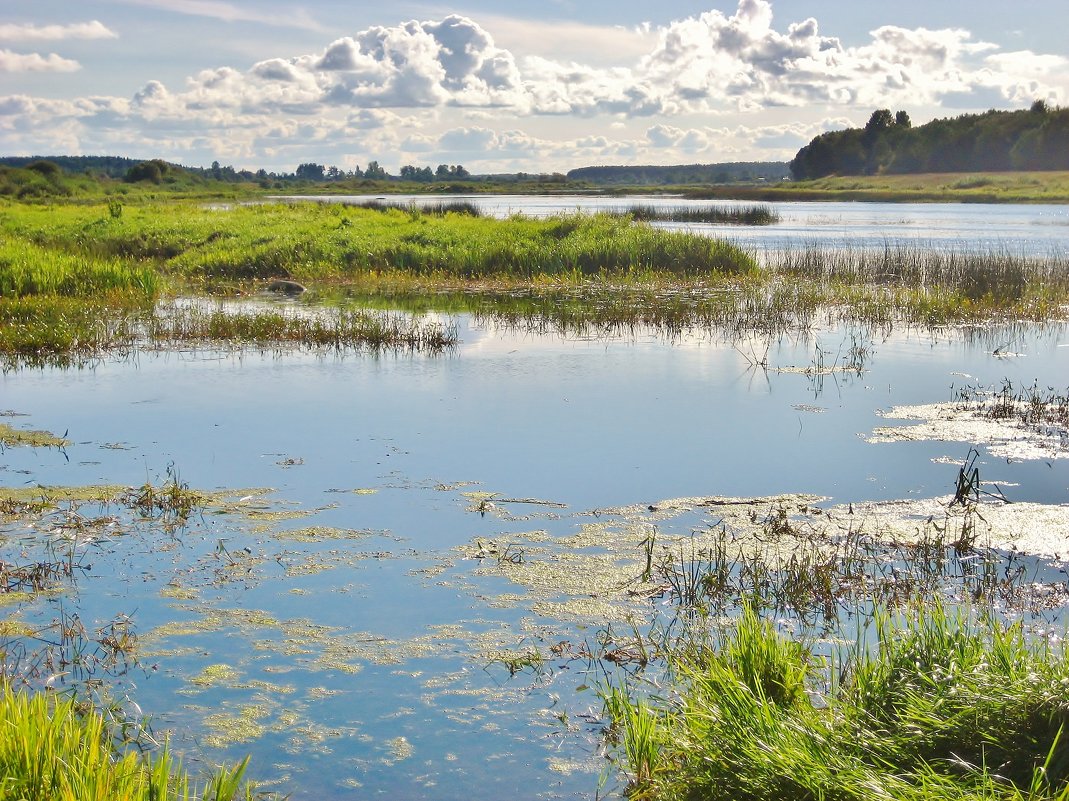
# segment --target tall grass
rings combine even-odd
[[[454,327],[401,314],[341,309],[276,311],[268,309],[227,309],[222,306],[168,305],[159,309],[149,323],[148,340],[163,347],[193,343],[206,343],[267,348],[288,345],[311,348],[387,350],[407,350],[437,354],[457,344],[457,331]]]
[[[771,207],[766,204],[721,206],[678,206],[672,207],[636,204],[628,207],[622,214],[638,221],[661,221],[687,223],[725,224],[744,225],[770,225],[780,221],[780,215]]]
[[[127,208],[120,218],[100,222],[105,211],[97,208],[64,207],[51,216],[32,208],[21,208],[6,221],[8,231],[41,245],[98,257],[152,260],[164,271],[195,279],[234,279],[291,277],[304,281],[376,271],[450,275],[469,279],[502,275],[522,278],[576,272],[587,274],[651,269],[682,275],[749,272],[757,268],[752,258],[730,244],[692,234],[656,230],[607,215],[571,215],[545,220],[516,217],[505,220],[484,219],[453,211],[440,215],[391,208],[379,211],[347,206],[297,203],[240,206],[225,210],[178,204],[162,207]]]
[[[877,612],[874,634],[827,659],[782,633],[747,606],[738,622],[711,645],[697,644],[676,653],[671,668],[676,687],[653,698],[611,690],[606,706],[617,743],[644,742],[643,749],[623,748],[619,755],[631,779],[630,796],[643,799],[867,801],[871,799],[1061,799],[1069,797],[1069,749],[1061,735],[1069,718],[1069,659],[1063,646],[1026,640],[1022,627],[935,606],[896,616]]]
[[[74,701],[51,694],[15,692],[5,686],[0,691],[0,798],[24,801],[198,801],[229,801],[253,798],[252,788],[243,782],[248,759],[236,765],[220,768],[202,785],[194,782],[165,748],[152,755],[117,751],[105,720],[94,712],[85,712]]]
[[[26,240],[0,239],[0,297],[19,297],[32,295],[97,296],[118,292],[131,292],[150,299],[155,297],[158,287],[157,273],[149,266],[133,264],[116,258],[96,258],[38,246]]]

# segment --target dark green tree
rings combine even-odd
[[[383,180],[388,178],[388,174],[384,168],[383,169],[375,159],[369,163],[364,171],[364,177],[369,179],[378,180]]]
[[[124,178],[127,183],[144,182],[149,182],[157,184],[161,183],[164,177],[169,172],[169,165],[165,162],[159,159],[155,159],[147,161],[141,162],[129,168]]]
[[[299,179],[303,180],[320,181],[324,180],[325,174],[325,166],[314,163],[302,163],[296,168],[295,176]]]

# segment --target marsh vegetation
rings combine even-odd
[[[220,208],[176,202],[163,206],[8,206],[1,222],[7,238],[0,252],[0,348],[8,365],[60,363],[139,348],[218,340],[262,349],[302,344],[311,347],[441,351],[452,343],[449,330],[419,320],[403,321],[373,311],[298,313],[296,309],[249,308],[240,313],[158,301],[193,292],[245,297],[281,280],[312,287],[302,306],[342,294],[382,306],[469,311],[511,323],[599,329],[654,325],[673,331],[699,327],[730,338],[758,330],[772,334],[805,330],[822,321],[851,321],[882,328],[900,324],[931,327],[1023,320],[1040,321],[1061,317],[1069,292],[1067,255],[1033,256],[1011,250],[932,249],[914,245],[835,249],[806,244],[759,256],[721,240],[692,232],[662,230],[634,221],[645,216],[639,206],[620,214],[571,214],[543,219],[482,217],[471,204],[404,205],[374,200],[368,207],[311,203],[242,205]],[[774,214],[766,207],[712,209],[737,221]],[[660,210],[654,216],[706,215],[709,210],[687,208]]]
[[[640,221],[641,212],[490,217],[474,205],[272,203],[244,205],[114,202],[106,204],[1,207],[0,300],[8,425],[0,426],[6,488],[0,495],[0,598],[10,609],[0,639],[8,685],[95,709],[115,741],[139,741],[155,756],[140,763],[154,776],[168,760],[135,703],[160,712],[176,752],[218,764],[237,784],[248,752],[256,774],[295,796],[499,797],[546,783],[546,792],[589,794],[599,768],[615,792],[641,798],[1058,798],[1065,795],[1064,686],[1069,676],[1057,623],[1069,603],[1060,553],[1069,553],[1069,524],[1058,494],[1066,400],[1055,384],[1069,285],[1066,255],[1011,248],[796,245],[764,252]],[[1043,437],[1043,455],[1002,459],[970,433],[888,441],[875,426],[904,395],[947,401],[948,407]],[[269,293],[273,281],[308,287],[304,293]],[[52,370],[51,366],[92,363],[94,370]]]

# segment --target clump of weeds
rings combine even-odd
[[[1016,421],[1027,428],[1043,430],[1054,428],[1069,433],[1069,389],[1059,391],[1050,386],[1042,390],[1037,383],[1016,389],[1010,379],[1005,379],[1000,388],[992,390],[977,386],[965,386],[956,390],[955,401],[963,408],[976,412],[986,419]]]
[[[868,799],[872,797],[942,799],[978,798],[1051,800],[1064,798],[1069,768],[1060,745],[1069,716],[1061,699],[1069,678],[1069,663],[1063,646],[1027,641],[1021,625],[946,609],[930,602],[895,615],[876,608],[872,626],[854,641],[827,648],[786,634],[772,621],[745,604],[737,617],[717,628],[710,643],[674,652],[670,658],[671,688],[657,689],[632,677],[602,689],[610,753],[627,779],[629,796],[639,798],[773,799],[800,798]]]
[[[196,510],[203,508],[207,501],[205,496],[189,488],[188,484],[181,480],[174,465],[169,465],[166,470],[167,479],[158,487],[149,481],[135,489],[128,490],[122,501],[147,519],[158,519],[167,524],[177,526],[183,525]]]

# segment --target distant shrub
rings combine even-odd
[[[148,160],[135,165],[128,170],[124,179],[127,183],[146,182],[160,184],[169,170],[169,165],[160,159]]]

